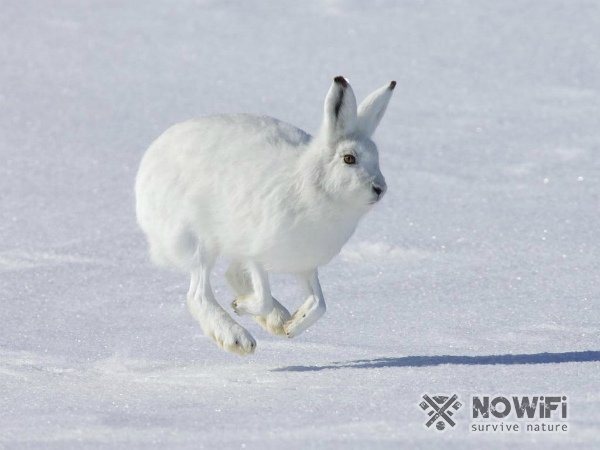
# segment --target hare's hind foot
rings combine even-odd
[[[241,355],[248,355],[253,353],[256,348],[256,342],[250,333],[244,328],[233,320],[220,306],[210,305],[209,308],[214,307],[212,314],[206,314],[211,318],[208,320],[200,320],[200,325],[204,334],[214,341],[220,347],[224,350]]]
[[[256,342],[249,332],[235,322],[227,312],[217,303],[209,283],[210,264],[201,262],[200,268],[192,270],[190,286],[187,297],[187,305],[192,315],[200,325],[205,335],[211,339],[221,348],[227,351],[241,355],[247,355],[255,352]]]
[[[210,302],[206,302],[199,305],[192,301],[188,303],[193,314],[197,319],[205,335],[211,339],[221,348],[229,352],[241,355],[246,355],[254,353],[256,346],[256,341],[248,331],[238,324],[217,304]]]
[[[219,347],[229,352],[241,355],[248,355],[254,353],[256,346],[256,341],[249,332],[228,317],[227,323],[209,324],[206,327],[203,323],[201,325],[205,335],[212,339]]]

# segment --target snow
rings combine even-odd
[[[600,446],[600,286],[600,4],[584,0],[512,1],[320,1],[36,2],[2,2],[0,28],[0,448],[429,448],[522,447],[538,443],[550,449]],[[205,114],[238,111],[268,114],[314,132],[320,123],[323,99],[333,76],[347,75],[360,98],[392,78],[399,84],[376,136],[389,191],[339,256],[320,272],[328,309],[324,319],[294,341],[269,336],[250,320],[240,319],[258,340],[257,353],[247,359],[224,353],[203,336],[184,306],[187,276],[150,266],[144,240],[134,221],[133,182],[139,159],[150,142],[172,123]],[[561,434],[469,434],[469,395],[568,395],[570,432]],[[424,428],[427,416],[418,407],[422,394],[457,394],[466,406],[456,414],[457,428],[441,432]],[[292,278],[274,277],[274,296],[292,308],[303,301]],[[223,305],[231,301],[220,265],[213,279]]]

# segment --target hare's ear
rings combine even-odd
[[[338,75],[334,80],[326,96],[324,107],[324,116],[323,131],[330,140],[336,140],[348,135],[355,131],[357,114],[356,98],[350,85],[344,77]]]
[[[364,136],[371,137],[384,114],[396,84],[395,80],[390,82],[390,83],[376,90],[367,97],[360,105],[358,109],[357,124],[357,131]]]

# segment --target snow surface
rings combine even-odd
[[[521,447],[536,443],[549,448],[600,447],[600,2],[591,1],[286,1],[272,2],[214,1],[138,2],[13,0],[0,4],[0,446],[4,448],[430,448]],[[224,353],[203,336],[183,304],[188,276],[152,267],[134,217],[133,182],[138,163],[147,145],[170,124],[202,114],[239,111],[268,114],[314,131],[321,121],[322,102],[333,75],[349,76],[359,98],[393,78],[399,85],[376,136],[390,192],[365,220],[342,254],[320,272],[329,312],[310,331],[292,341],[270,337],[248,318],[241,321],[258,339],[258,352],[248,359]],[[562,435],[479,435],[468,432],[468,406],[456,414],[457,427],[442,433],[424,428],[426,416],[417,406],[423,394],[457,393],[466,405],[472,394],[569,395],[569,433]],[[291,308],[303,301],[290,277],[274,277],[274,295]],[[219,268],[213,280],[223,305],[232,301]]]

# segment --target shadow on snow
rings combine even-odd
[[[580,351],[578,352],[547,353],[468,356],[441,355],[437,356],[417,356],[391,357],[341,362],[334,362],[328,365],[314,366],[290,366],[274,369],[275,372],[287,371],[291,372],[318,371],[330,369],[353,368],[361,369],[391,367],[424,367],[448,364],[455,365],[507,365],[530,364],[551,364],[573,362],[600,362],[600,351]]]

